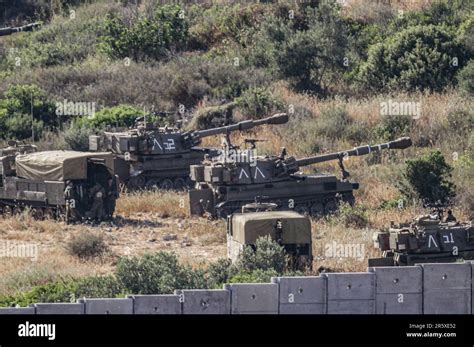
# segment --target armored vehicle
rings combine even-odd
[[[299,159],[292,157],[286,157],[286,150],[283,148],[281,155],[256,156],[254,142],[249,150],[237,150],[233,145],[224,150],[219,160],[206,161],[201,165],[191,165],[191,179],[197,182],[195,188],[189,192],[190,214],[199,215],[207,214],[223,218],[238,210],[244,205],[255,200],[256,196],[264,196],[263,202],[275,203],[282,210],[293,210],[302,214],[306,213],[315,216],[320,216],[335,211],[340,201],[354,203],[353,190],[358,189],[359,184],[348,181],[349,173],[344,169],[343,158],[350,156],[358,156],[385,149],[404,149],[412,144],[410,138],[401,138],[391,142],[372,146],[368,145],[359,147],[343,152],[338,152]],[[309,175],[299,172],[300,167],[323,162],[338,159],[342,174],[342,179],[338,179],[335,175],[325,174],[315,174]]]
[[[230,258],[234,263],[245,246],[249,246],[255,248],[256,240],[260,237],[269,236],[283,247],[290,257],[292,268],[299,269],[312,268],[312,250],[311,223],[309,217],[300,214],[294,211],[276,211],[277,204],[254,203],[242,206],[242,212],[229,215],[227,219],[227,244],[228,258]]]
[[[140,123],[137,128],[123,132],[106,132],[101,136],[91,136],[89,140],[89,147],[91,151],[110,151],[115,155],[114,166],[115,170],[122,182],[132,189],[151,188],[158,187],[162,189],[174,189],[178,190],[192,186],[189,176],[189,165],[200,164],[206,156],[215,156],[219,154],[219,149],[197,147],[201,142],[201,138],[221,134],[228,134],[233,131],[240,131],[247,130],[259,125],[268,124],[282,124],[288,122],[288,116],[284,114],[277,114],[270,117],[258,120],[249,120],[226,126],[197,131],[182,132],[178,129],[165,127],[160,129],[151,124]]]
[[[9,146],[5,148],[0,149],[0,157],[10,156],[12,155],[25,154],[32,153],[37,151],[37,147],[35,145],[27,144],[21,144],[15,141],[9,141],[8,144]]]
[[[47,215],[53,217],[64,217],[68,222],[79,221],[86,219],[99,221],[103,219],[111,218],[115,209],[115,202],[118,196],[118,181],[113,172],[113,156],[109,153],[89,153],[69,151],[45,151],[26,154],[10,155],[0,157],[0,211],[4,214],[11,214],[20,211],[25,208],[30,208],[36,218],[41,218]]]
[[[382,251],[382,257],[369,259],[369,266],[399,266],[414,265],[415,263],[436,262],[451,262],[474,259],[474,226],[472,222],[466,223],[460,223],[454,220],[443,220],[437,215],[426,215],[415,218],[412,222],[396,226],[392,223],[391,227],[386,231],[381,231],[374,234],[374,246]]]

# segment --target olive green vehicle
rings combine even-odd
[[[276,204],[267,204],[256,203],[243,206],[241,213],[235,213],[227,217],[227,246],[228,258],[235,262],[243,249],[247,246],[255,248],[256,241],[259,237],[270,236],[272,240],[278,242],[285,250],[290,257],[292,268],[304,270],[312,267],[312,250],[311,223],[309,217],[297,213],[293,211],[276,211]]]
[[[256,156],[255,151],[255,140],[248,140],[251,144],[251,149],[241,150],[229,144],[218,160],[209,160],[200,165],[191,165],[191,179],[197,182],[194,190],[189,191],[190,212],[194,215],[200,215],[207,214],[223,218],[241,209],[243,205],[255,201],[256,197],[260,196],[264,197],[261,202],[275,203],[281,210],[293,210],[302,214],[309,214],[315,217],[334,212],[341,201],[353,204],[354,200],[353,191],[359,187],[359,183],[348,181],[349,173],[344,169],[343,162],[344,157],[365,155],[375,151],[380,151],[384,149],[403,149],[411,146],[411,139],[406,137],[383,144],[362,146],[349,150],[299,159],[292,157],[287,157],[285,148],[280,155]],[[329,174],[304,174],[300,171],[300,167],[338,159],[342,174],[342,178]]]
[[[454,218],[450,218],[451,214],[444,220],[437,214],[427,215],[416,217],[412,222],[395,226],[392,222],[392,226],[386,231],[381,231],[374,234],[374,246],[382,251],[382,257],[369,259],[369,266],[400,266],[413,265],[417,263],[436,262],[454,262],[464,260],[474,260],[474,226],[472,222],[464,223],[457,222]]]
[[[114,169],[122,183],[126,184],[128,188],[133,189],[155,188],[180,190],[192,187],[193,183],[190,179],[190,165],[200,164],[206,157],[219,155],[220,149],[199,147],[202,138],[220,134],[227,134],[231,132],[248,130],[260,125],[269,124],[282,124],[288,122],[288,116],[284,114],[277,114],[267,118],[256,120],[247,120],[231,125],[204,130],[183,132],[176,128],[158,127],[150,123],[140,122],[135,129],[119,132],[105,132],[100,136],[94,135],[89,137],[89,151],[106,151],[114,153]]]
[[[34,152],[26,154],[19,154],[9,149],[1,151],[0,164],[0,212],[7,215],[19,212],[26,208],[30,209],[35,217],[40,218],[47,216],[64,218],[67,222],[80,221],[88,219],[98,221],[111,218],[115,209],[115,202],[118,197],[118,181],[113,172],[113,156],[109,153],[89,153],[70,151],[54,151]]]

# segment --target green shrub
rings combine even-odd
[[[352,206],[348,203],[340,203],[336,214],[334,216],[332,220],[339,224],[343,224],[346,227],[363,228],[367,227],[369,223],[367,214],[365,210],[359,206]]]
[[[102,297],[109,298],[113,298],[124,294],[122,286],[114,276],[94,276],[77,279],[66,278],[42,285],[36,286],[28,292],[20,292],[14,295],[4,296],[0,296],[0,306],[10,306],[14,304],[22,306],[27,306],[34,303],[74,302],[78,299],[83,297],[94,298]]]
[[[136,61],[148,58],[159,60],[167,57],[170,52],[184,49],[187,40],[188,32],[188,24],[185,18],[180,18],[181,7],[174,5],[163,5],[157,7],[153,13],[144,15],[133,19],[131,24],[127,25],[123,18],[113,15],[108,16],[104,23],[104,28],[105,34],[101,37],[102,41],[101,48],[103,52],[112,58],[132,58]]]
[[[342,68],[347,44],[346,27],[344,22],[338,13],[336,8],[327,3],[322,2],[318,9],[309,8],[307,11],[308,25],[308,30],[297,31],[293,34],[283,43],[278,51],[277,64],[282,77],[289,79],[295,89],[300,90],[311,91],[315,93],[324,93],[329,82],[330,76]]]
[[[144,112],[142,109],[129,105],[124,104],[112,107],[106,107],[97,112],[91,117],[84,117],[75,123],[77,128],[85,126],[95,129],[104,129],[108,127],[114,127],[118,128],[123,127],[132,127],[138,117],[142,117]],[[147,120],[154,121],[153,117],[148,115]]]
[[[75,236],[68,242],[67,247],[69,254],[76,256],[82,259],[89,259],[102,256],[108,251],[108,246],[105,241],[103,236],[99,234],[88,232],[82,232]]]
[[[257,238],[254,250],[250,245],[245,247],[240,255],[236,265],[239,270],[250,272],[258,269],[264,271],[269,270],[273,270],[280,274],[284,272],[287,267],[289,259],[283,247],[276,242],[272,240],[270,236]]]
[[[95,133],[94,129],[86,125],[76,126],[72,123],[68,129],[64,133],[64,139],[69,148],[73,150],[80,151],[89,151],[89,136]]]
[[[377,138],[382,140],[389,141],[393,140],[403,135],[408,135],[410,130],[411,120],[411,116],[405,115],[387,115],[381,117],[381,121],[375,126],[374,133]]]
[[[459,73],[457,77],[460,89],[464,91],[467,95],[474,96],[474,59],[471,59],[468,63]]]
[[[401,184],[401,192],[410,199],[415,197],[420,199],[423,203],[428,205],[439,204],[447,204],[455,195],[455,186],[450,180],[451,177],[452,167],[446,163],[443,155],[438,151],[433,151],[416,159],[407,160],[405,169],[403,173],[403,181]]]
[[[58,126],[58,118],[55,113],[55,107],[53,103],[47,99],[46,95],[41,89],[34,85],[12,85],[6,90],[4,99],[0,99],[0,127],[1,131],[0,136],[5,139],[13,138],[21,140],[32,136],[32,129],[35,135],[35,139],[40,139],[42,131],[45,127],[53,129]]]
[[[240,97],[236,99],[236,101],[239,107],[240,111],[244,114],[246,118],[262,118],[267,116],[283,106],[280,102],[277,101],[267,89],[260,87],[256,87],[245,90]]]
[[[231,278],[230,278],[228,283],[269,283],[272,277],[276,277],[282,274],[272,269],[268,269],[264,270],[260,269],[256,269],[251,271],[245,270],[240,271]]]
[[[147,254],[141,257],[121,258],[117,264],[116,275],[119,280],[130,293],[137,294],[164,294],[171,293],[177,289],[182,289],[206,287],[203,271],[190,268],[179,264],[177,257],[174,253],[159,252],[154,254]]]
[[[367,89],[379,91],[400,89],[410,91],[427,89],[436,91],[440,91],[451,84],[454,76],[459,68],[454,62],[456,58],[459,65],[463,64],[465,53],[464,49],[454,38],[453,34],[442,27],[432,25],[428,26],[418,26],[406,28],[384,42],[375,44],[369,48],[368,59],[360,68],[359,78]]]
[[[218,288],[222,286],[222,284],[228,283],[234,272],[236,268],[232,264],[231,259],[218,259],[217,261],[210,264],[207,269],[207,282],[209,288]]]

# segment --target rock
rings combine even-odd
[[[178,239],[177,234],[167,234],[165,235],[164,235],[162,239],[164,240],[162,241],[169,241],[176,240]]]

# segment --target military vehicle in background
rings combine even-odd
[[[228,257],[232,262],[236,262],[244,247],[249,246],[255,249],[256,240],[260,237],[269,236],[283,247],[290,258],[292,268],[301,270],[312,269],[312,248],[311,225],[309,217],[299,214],[294,211],[276,211],[277,205],[268,203],[255,203],[243,205],[241,213],[234,213],[228,216],[227,221],[227,251]]]
[[[343,158],[351,156],[358,156],[385,149],[403,149],[411,146],[411,139],[406,137],[382,144],[362,146],[346,151],[338,152],[299,159],[292,157],[286,157],[286,151],[283,147],[281,155],[256,156],[255,151],[255,140],[250,140],[251,148],[242,151],[228,143],[219,160],[209,160],[200,165],[191,165],[191,179],[197,182],[195,189],[189,191],[190,212],[194,215],[208,214],[223,218],[241,209],[242,206],[255,200],[257,196],[266,197],[260,202],[268,202],[277,204],[278,208],[284,210],[294,209],[297,213],[319,216],[333,212],[337,209],[339,202],[343,201],[354,204],[353,190],[358,189],[359,184],[348,181],[349,174],[343,166]],[[299,167],[324,162],[338,159],[342,174],[342,180],[331,174],[302,174]]]
[[[201,142],[201,138],[221,134],[228,134],[233,131],[241,131],[250,129],[263,124],[282,124],[288,122],[288,116],[284,114],[277,114],[267,118],[256,120],[249,120],[226,126],[197,131],[191,131],[183,132],[178,129],[165,127],[160,128],[146,122],[142,122],[134,129],[123,132],[106,132],[101,136],[92,135],[89,140],[89,151],[110,151],[115,155],[114,168],[121,181],[132,189],[155,188],[180,190],[194,185],[189,176],[190,165],[199,164],[204,160],[206,155],[211,157],[219,154],[219,149],[197,147]]]
[[[436,262],[454,262],[464,260],[474,260],[474,226],[472,222],[466,223],[457,222],[454,218],[448,218],[444,219],[438,214],[418,216],[412,222],[395,226],[393,222],[391,226],[388,230],[378,232],[374,234],[374,246],[382,251],[382,257],[369,259],[369,266],[402,266],[413,265],[417,263]]]
[[[0,149],[0,157],[10,156],[14,156],[20,154],[26,154],[30,153],[37,152],[37,148],[35,145],[27,144],[22,144],[16,141],[9,141],[8,143],[8,147]]]
[[[9,215],[19,212],[26,208],[31,209],[33,215],[41,220],[44,216],[63,217],[67,222],[89,220],[98,221],[112,217],[115,209],[115,202],[118,197],[118,181],[113,172],[113,156],[109,153],[89,153],[69,151],[54,151],[34,152],[26,154],[18,154],[10,152],[6,156],[4,149],[0,158],[0,212]]]

